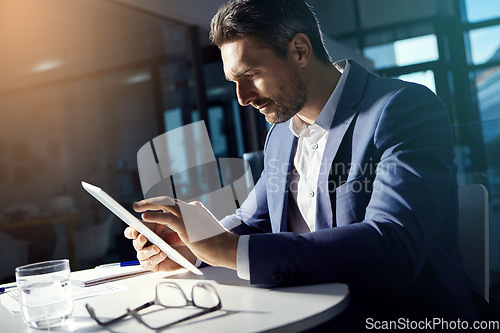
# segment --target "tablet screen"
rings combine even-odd
[[[198,275],[204,274],[183,256],[168,244],[132,214],[123,207],[104,191],[98,187],[82,181],[82,185],[87,192],[88,192],[117,216],[123,221],[143,235],[152,243],[158,246],[169,258],[185,268]]]

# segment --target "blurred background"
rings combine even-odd
[[[0,0],[0,283],[13,281],[14,268],[22,264],[54,258],[69,257],[73,269],[89,268],[101,263],[135,259],[135,251],[122,234],[125,224],[117,220],[81,188],[80,181],[84,180],[100,186],[127,207],[142,197],[136,158],[139,148],[157,135],[194,121],[205,120],[216,157],[241,157],[245,153],[262,150],[269,126],[256,110],[238,105],[233,85],[225,80],[219,50],[208,42],[208,29],[210,20],[224,0],[42,0]],[[460,185],[482,183],[489,189],[491,302],[499,306],[500,273],[500,1],[494,0],[309,0],[320,20],[328,49],[334,60],[351,57],[380,76],[396,77],[426,85],[440,97],[448,109],[454,129]]]

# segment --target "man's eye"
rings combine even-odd
[[[245,75],[247,76],[245,77],[249,78],[253,78],[255,75],[255,73],[250,73]]]

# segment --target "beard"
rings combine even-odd
[[[271,124],[277,124],[285,122],[289,120],[303,108],[308,99],[306,91],[306,85],[302,82],[296,82],[294,89],[284,96],[276,99],[266,98],[256,100],[251,104],[262,105],[266,105],[265,120]]]

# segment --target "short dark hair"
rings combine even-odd
[[[311,7],[303,0],[232,0],[221,6],[211,22],[210,40],[219,47],[224,43],[248,37],[254,38],[276,52],[278,56],[286,57],[289,43],[297,33],[304,33],[310,39],[315,56],[324,63],[331,63],[331,59],[324,45],[322,32],[317,18]]]

